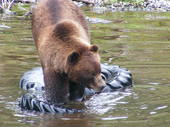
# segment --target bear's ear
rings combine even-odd
[[[72,21],[68,20],[64,20],[66,21],[62,21],[58,23],[57,23],[53,31],[54,36],[55,36],[60,39],[64,41],[67,41],[68,40],[70,36],[77,34],[78,32],[76,24]]]
[[[90,47],[90,51],[95,52],[97,52],[99,48],[97,47],[99,46],[93,45]]]
[[[78,52],[75,52],[71,53],[68,57],[68,63],[71,64],[76,64],[78,61],[80,57],[79,53]]]

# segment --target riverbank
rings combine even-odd
[[[117,0],[105,0],[105,2],[102,1],[104,0],[99,0],[95,2],[95,0],[92,1],[88,0],[93,4],[88,4],[84,2],[77,2],[75,3],[79,6],[84,6],[88,5],[93,6],[93,11],[97,13],[101,13],[107,11],[115,12],[116,11],[156,11],[165,12],[170,11],[170,0],[121,0],[123,1]]]
[[[79,7],[86,6],[90,6],[92,11],[96,13],[112,12],[119,11],[144,11],[155,12],[153,11],[162,12],[166,12],[170,11],[170,0],[120,0],[122,1],[118,0],[73,0],[75,4],[79,6]],[[0,12],[7,14],[16,14],[13,12],[22,11],[26,11],[25,14],[25,15],[29,14],[30,9],[31,11],[30,7],[32,8],[33,5],[36,5],[34,4],[40,0],[10,0],[6,3],[3,3],[6,1],[2,0],[0,3]],[[18,9],[20,10],[17,10]]]
[[[72,0],[79,6],[92,6],[96,8],[97,7],[102,10],[113,11],[165,11],[170,11],[170,0]],[[38,1],[40,0],[15,0],[16,2],[33,3]]]

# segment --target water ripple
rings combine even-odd
[[[163,105],[165,106],[160,106],[154,109],[155,110],[159,110],[167,108],[169,106]]]
[[[4,29],[8,29],[12,27],[6,25],[0,24],[0,28]]]
[[[86,100],[85,104],[87,108],[87,112],[88,111],[92,113],[98,114],[102,114],[106,113],[112,109],[112,110],[115,109],[116,109],[116,105],[119,104],[125,104],[129,103],[124,100],[122,100],[126,97],[131,95],[133,93],[129,92],[115,92],[113,93],[102,93],[98,95],[96,95],[91,98],[87,101]]]
[[[126,116],[118,116],[114,117],[106,117],[100,119],[102,120],[114,120],[125,119],[129,118]]]

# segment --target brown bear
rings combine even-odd
[[[70,0],[43,0],[33,9],[32,26],[32,30],[33,36],[39,55],[44,75],[45,88],[47,99],[52,103],[62,103],[66,102],[70,98],[74,98],[73,95],[77,92],[83,93],[85,87],[96,89],[101,89],[105,84],[101,76],[101,72],[100,59],[98,52],[98,47],[94,45],[90,45],[90,39],[88,30],[88,26],[85,19],[83,14],[79,8]],[[72,92],[73,89],[76,92]]]

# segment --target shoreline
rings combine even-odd
[[[137,2],[123,2],[119,0],[114,0],[117,2],[111,2],[111,0],[73,0],[73,1],[76,5],[80,7],[87,6],[91,7],[92,12],[96,13],[101,14],[105,12],[109,12],[124,11],[138,11],[155,12],[169,12],[170,10],[170,0],[141,0]],[[14,2],[8,5],[4,7],[3,6],[1,2],[0,3],[0,13],[5,13],[3,14],[11,15],[15,14],[15,11],[26,11],[25,13],[26,17],[28,12],[29,15],[31,9],[35,4],[35,3],[39,1],[40,0],[15,0]],[[30,5],[29,7],[25,8],[24,5]],[[18,9],[16,9],[17,7],[15,6],[18,6]],[[12,2],[12,0],[10,1]],[[104,1],[106,2],[103,2]]]
[[[98,13],[107,12],[124,11],[146,11],[150,12],[154,11],[159,12],[166,12],[170,11],[170,0],[146,0],[139,2],[124,2],[116,0],[119,2],[108,3],[104,3],[98,2],[100,3],[94,3],[89,6],[92,6],[94,11],[94,12]],[[76,2],[77,5],[81,7],[82,6],[88,5],[82,2]]]

